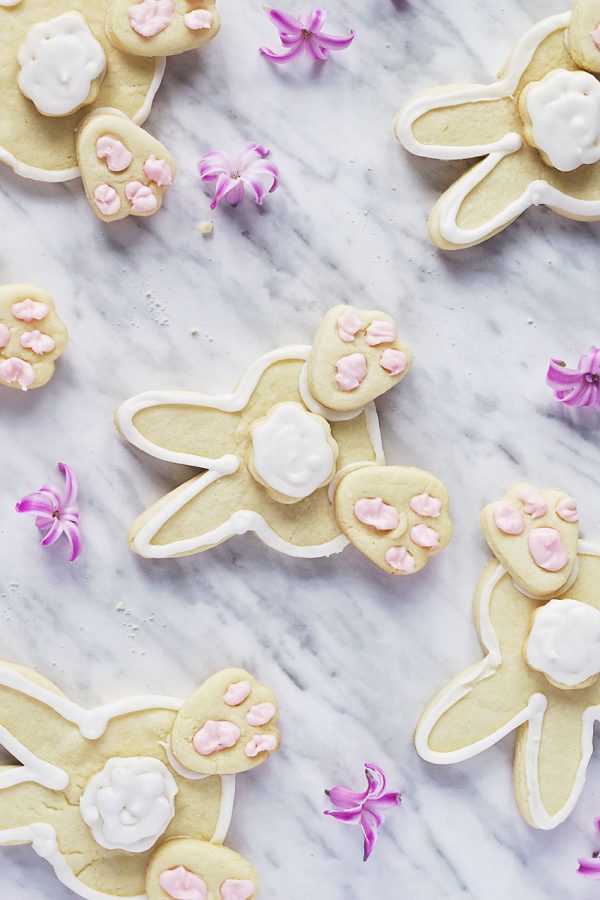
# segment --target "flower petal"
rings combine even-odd
[[[320,45],[318,36],[311,34],[307,40],[308,51],[316,61],[324,61],[328,58],[329,52],[327,48]]]
[[[361,818],[361,826],[364,837],[364,850],[363,861],[366,862],[373,851],[378,835],[378,828],[381,823],[381,820],[378,821],[378,817],[365,809]]]
[[[214,198],[210,205],[211,209],[215,209],[223,198],[224,199],[230,192],[239,187],[239,180],[231,178],[226,175],[221,175],[218,180]]]
[[[46,514],[51,517],[57,508],[56,504],[47,496],[38,492],[33,492],[20,500],[15,507],[16,511],[22,513],[35,513]]]
[[[341,786],[337,786],[326,792],[334,806],[341,808],[351,809],[358,805],[361,805],[367,799],[368,793],[368,789],[361,793],[356,792]]]
[[[295,33],[302,34],[303,26],[299,18],[294,17],[281,10],[264,7],[264,11],[271,22],[280,31],[286,33]]]
[[[305,41],[301,39],[295,44],[289,52],[285,53],[279,54],[266,47],[261,47],[260,52],[262,55],[274,62],[281,63],[294,59],[302,53],[304,49]]]
[[[310,11],[306,16],[302,18],[302,22],[306,30],[310,32],[319,32],[326,20],[327,15],[326,12],[320,9],[316,9]]]
[[[580,858],[578,861],[578,866],[577,873],[587,878],[592,879],[600,880],[600,859],[593,858],[591,859],[584,859]]]
[[[365,763],[365,773],[368,784],[368,791],[369,797],[379,797],[384,790],[387,784],[385,774],[381,768],[373,764]]]
[[[59,462],[58,467],[62,474],[65,480],[65,491],[61,499],[61,506],[68,507],[73,506],[77,498],[79,489],[78,480],[73,470],[66,464]]]
[[[40,542],[40,546],[47,547],[53,545],[61,536],[63,532],[63,526],[59,519],[54,519],[53,523],[46,535],[42,539]]]
[[[80,556],[83,549],[83,541],[79,527],[71,522],[63,522],[63,532],[67,540],[70,549],[69,562],[73,562]]]
[[[362,809],[360,806],[359,808],[352,810],[329,811],[329,810],[324,811],[324,814],[329,816],[345,824],[360,824],[362,819]]]
[[[270,150],[262,145],[255,143],[249,143],[243,149],[236,159],[234,164],[235,168],[235,173],[245,174],[249,166],[260,162],[257,156],[263,159],[269,155]]]
[[[356,34],[355,30],[351,30],[348,37],[341,37],[320,33],[316,37],[320,45],[332,50],[336,51],[345,49],[351,45],[355,38]]]

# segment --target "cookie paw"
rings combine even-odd
[[[117,111],[93,113],[85,119],[79,130],[77,138],[77,152],[84,188],[92,209],[100,219],[106,222],[116,221],[129,216],[150,216],[161,208],[165,191],[171,185],[176,173],[175,163],[166,148],[143,129]]]
[[[113,0],[107,23],[107,31],[111,43],[120,50],[133,55],[151,57],[175,55],[204,45],[215,37],[220,27],[220,20],[212,0],[148,0]]]
[[[335,514],[340,526],[350,541],[373,562],[388,573],[398,575],[414,574],[422,569],[431,557],[446,547],[450,540],[452,532],[448,508],[448,495],[444,484],[432,474],[419,469],[396,466],[374,466],[354,470],[343,477],[338,485],[334,499]]]
[[[521,589],[536,598],[547,598],[558,594],[565,588],[572,577],[576,560],[579,535],[578,514],[575,500],[558,489],[542,490],[528,484],[518,484],[511,487],[504,499],[487,505],[481,515],[482,528],[491,550]]]
[[[0,286],[0,383],[24,391],[45,385],[54,373],[56,359],[62,355],[67,343],[67,330],[55,311],[54,303],[46,292],[32,285],[20,284]]]
[[[592,73],[600,73],[600,0],[575,0],[573,11],[567,32],[567,45],[569,54],[580,67]]]
[[[146,895],[149,900],[214,900],[254,900],[258,894],[259,883],[256,870],[246,859],[228,848],[203,841],[188,839],[175,839],[165,842],[153,856],[148,867],[146,882]]]
[[[178,715],[171,736],[171,750],[177,761],[192,771],[208,775],[222,775],[243,772],[264,762],[279,747],[279,733],[276,725],[278,718],[278,705],[272,692],[243,669],[227,669],[213,676],[187,701]]]
[[[408,373],[412,360],[412,355],[407,345],[398,338],[396,325],[393,319],[385,313],[377,311],[360,311],[348,306],[337,306],[326,314],[316,335],[307,365],[308,387],[313,398],[328,409],[341,413],[362,409],[365,405],[390,389]]]

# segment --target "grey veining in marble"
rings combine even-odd
[[[531,830],[517,814],[511,786],[513,737],[461,766],[436,767],[420,761],[412,745],[412,731],[423,706],[448,678],[481,656],[471,619],[471,594],[487,555],[478,524],[479,509],[519,478],[560,485],[579,499],[585,535],[600,536],[599,416],[562,414],[543,383],[549,355],[573,360],[599,337],[600,224],[577,224],[540,209],[530,211],[498,238],[464,253],[449,256],[431,247],[426,236],[426,214],[460,167],[410,158],[392,138],[391,119],[404,98],[427,86],[489,78],[519,36],[535,20],[563,10],[566,0],[459,0],[331,1],[329,30],[358,29],[355,45],[319,69],[307,62],[275,69],[256,50],[277,40],[257,0],[221,0],[223,32],[205,51],[172,59],[147,127],[175,154],[181,172],[162,212],[154,219],[104,226],[91,215],[79,184],[39,185],[0,171],[1,280],[33,280],[51,291],[71,332],[71,343],[51,385],[27,396],[3,389],[0,399],[0,655],[37,668],[86,705],[148,690],[185,695],[220,666],[242,663],[271,685],[281,698],[284,748],[269,764],[238,780],[238,803],[229,843],[258,864],[266,900],[372,900],[376,898],[503,900],[510,896],[535,900],[596,897],[597,886],[576,878],[576,857],[592,851],[592,821],[600,812],[600,758],[591,762],[585,794],[568,823],[549,833]],[[126,530],[139,512],[188,473],[150,460],[121,444],[111,422],[119,401],[147,388],[228,389],[254,357],[282,343],[309,341],[325,309],[342,300],[395,313],[417,359],[408,380],[379,404],[388,460],[430,468],[446,481],[451,494],[456,536],[447,551],[415,579],[391,580],[351,548],[332,560],[304,561],[277,555],[248,535],[191,559],[149,562],[129,554]],[[251,205],[211,213],[194,164],[212,146],[235,152],[250,139],[269,145],[283,184],[260,211]],[[69,462],[79,474],[87,553],[70,568],[61,553],[39,549],[32,520],[14,514],[14,501],[51,477],[57,459]],[[364,760],[380,763],[405,795],[402,807],[389,819],[370,863],[362,865],[360,834],[323,817],[324,788],[340,782],[361,787]],[[68,900],[69,893],[28,847],[0,850],[0,896],[18,900]],[[205,239],[196,226],[213,217],[215,234]]]

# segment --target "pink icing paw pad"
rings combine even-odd
[[[447,545],[451,537],[451,525],[448,509],[447,491],[441,481],[429,473],[416,469],[393,466],[375,466],[354,470],[343,477],[339,483],[334,498],[335,515],[342,529],[351,542],[382,569],[391,574],[402,575],[414,574],[424,567],[432,556]]]
[[[164,900],[165,895],[172,900],[255,900],[259,885],[256,869],[243,857],[226,847],[202,841],[176,838],[165,842],[151,859],[146,879],[146,900]]]
[[[579,534],[577,505],[573,498],[556,489],[542,490],[526,484],[518,484],[509,489],[505,499],[488,504],[483,511],[481,519],[483,531],[490,548],[521,589],[535,597],[544,598],[553,596],[567,585],[573,574],[576,559]]]
[[[326,408],[338,413],[345,413],[360,409],[398,383],[409,371],[413,357],[408,347],[398,336],[396,322],[385,313],[378,311],[361,311],[348,306],[338,306],[327,313],[317,333],[307,365],[307,383],[311,396]]]
[[[201,46],[214,38],[219,30],[219,18],[213,1],[205,0],[199,2],[184,0],[113,0],[107,23],[107,31],[112,44],[124,52],[136,55],[154,57],[175,55]]]
[[[203,774],[230,774],[247,770],[266,760],[279,746],[279,733],[277,728],[278,708],[273,693],[244,670],[227,670],[215,676],[199,689],[181,711],[172,734],[171,749],[178,761],[188,769]]]
[[[32,285],[23,284],[0,286],[0,384],[17,389],[23,392],[45,385],[54,374],[55,362],[63,353],[67,343],[67,330],[57,315],[53,302],[47,293]]]
[[[171,185],[176,173],[174,161],[166,148],[136,124],[116,113],[99,111],[89,115],[81,125],[77,140],[77,152],[85,190],[93,210],[100,219],[106,222],[117,221],[130,215],[139,216],[150,216],[160,210],[165,192]]]

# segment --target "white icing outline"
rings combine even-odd
[[[480,640],[487,653],[483,660],[456,677],[428,708],[417,726],[414,740],[417,751],[424,760],[437,764],[451,764],[469,759],[492,746],[517,727],[528,723],[525,754],[525,772],[527,785],[529,813],[534,827],[545,830],[553,829],[568,818],[583,790],[587,768],[593,749],[593,723],[600,718],[600,704],[586,709],[582,715],[582,755],[571,792],[563,807],[551,817],[542,803],[539,781],[539,748],[544,714],[548,704],[547,698],[541,693],[532,694],[526,706],[507,723],[491,734],[462,749],[444,752],[432,750],[428,745],[431,732],[441,717],[453,706],[470,692],[475,684],[495,674],[502,661],[500,646],[489,613],[489,606],[494,589],[507,572],[499,563],[482,589],[479,601],[479,630]],[[600,546],[580,539],[577,552],[582,555],[600,556]]]
[[[268,547],[291,556],[301,558],[316,558],[328,556],[341,552],[351,542],[342,534],[324,544],[301,547],[286,541],[274,532],[261,514],[250,510],[236,510],[227,521],[208,533],[162,545],[152,545],[152,539],[164,524],[183,507],[213,482],[238,470],[241,461],[232,453],[215,459],[167,450],[152,442],[139,433],[133,423],[134,416],[141,410],[158,405],[198,406],[237,413],[246,407],[264,372],[275,362],[286,360],[306,360],[311,350],[310,345],[292,345],[273,350],[257,359],[245,373],[234,392],[215,396],[183,391],[153,391],[140,394],[123,403],[116,413],[116,424],[127,441],[150,455],[166,461],[206,469],[206,473],[184,485],[169,503],[165,503],[137,533],[133,541],[134,550],[145,558],[168,558],[189,553],[224,542],[233,536],[253,532]],[[374,404],[370,402],[364,410],[367,430],[377,459],[383,457],[378,417]]]
[[[517,43],[504,78],[489,85],[475,85],[422,95],[409,102],[399,113],[395,125],[397,137],[406,149],[419,156],[449,160],[488,156],[452,185],[439,200],[436,208],[439,215],[439,233],[449,243],[460,247],[480,242],[508,225],[531,206],[545,205],[557,211],[585,219],[600,218],[600,200],[583,200],[564,193],[542,179],[533,181],[527,186],[521,195],[481,226],[468,229],[458,227],[457,220],[459,211],[468,194],[483,181],[506,156],[519,150],[524,142],[521,135],[515,132],[509,132],[498,140],[485,145],[457,146],[431,145],[417,141],[411,128],[415,121],[429,111],[464,104],[512,97],[538,46],[554,32],[567,27],[572,13],[566,12],[543,20],[532,27]]]
[[[5,148],[0,145],[0,162],[6,164],[19,176],[33,180],[49,183],[61,183],[81,177],[81,169],[77,166],[60,170],[49,170],[28,165],[19,160]],[[143,103],[139,110],[130,118],[136,125],[142,125],[149,116],[155,96],[161,84],[166,69],[166,57],[156,58],[155,72]],[[90,109],[88,114],[100,111],[97,109]],[[86,116],[84,111],[81,121]]]
[[[83,737],[94,741],[103,735],[110,719],[136,712],[158,708],[179,711],[185,702],[177,698],[156,696],[135,697],[87,710],[60,694],[36,684],[16,669],[0,664],[0,685],[32,698],[48,706],[64,719],[78,726]],[[80,880],[72,870],[58,847],[56,830],[48,823],[34,823],[26,826],[0,830],[0,846],[30,843],[35,853],[51,865],[59,882],[85,900],[124,900],[120,896],[97,891]],[[69,776],[64,770],[42,760],[30,751],[4,727],[0,725],[0,744],[13,756],[21,762],[21,766],[0,766],[0,790],[28,782],[37,783],[51,790],[63,791],[69,783]],[[235,775],[221,775],[221,793],[219,815],[210,843],[223,844],[230,826],[235,798]],[[176,774],[189,778],[182,769],[172,764],[172,753],[168,742],[160,745],[165,748],[168,760]],[[147,900],[147,894],[126,897],[126,900]]]

